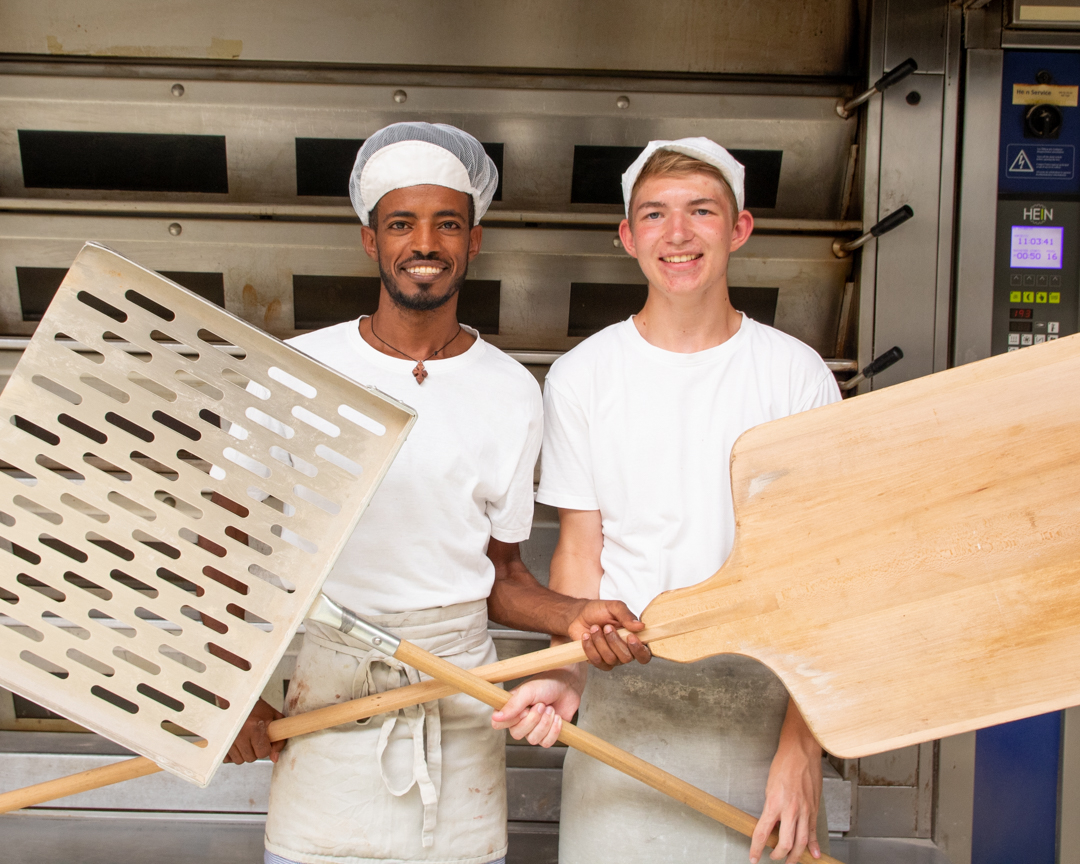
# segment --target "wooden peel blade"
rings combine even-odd
[[[750,429],[734,445],[731,470],[737,534],[732,553],[719,572],[701,584],[659,595],[641,615],[646,624],[678,620],[701,609],[752,596],[776,597],[777,610],[683,633],[651,644],[654,655],[684,663],[727,652],[749,656],[768,666],[785,684],[819,742],[832,754],[853,758],[1080,704],[1080,578],[1080,404],[1073,396],[1080,379],[1080,336],[1072,336],[887,388]]]

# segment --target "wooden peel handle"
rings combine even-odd
[[[123,781],[145,776],[162,771],[160,767],[147,757],[138,757],[0,794],[0,814],[40,804],[60,798],[95,789]]]
[[[268,728],[268,735],[273,742],[364,719],[379,714],[450,696],[460,690],[437,681],[427,681],[273,721]],[[151,759],[139,757],[0,794],[0,814],[40,804],[123,781],[153,774],[161,770]],[[502,682],[585,661],[586,657],[580,643],[572,642],[501,661],[473,670],[473,674],[490,682]],[[696,623],[689,619],[680,626],[650,628],[636,635],[644,641],[663,638]],[[625,637],[627,631],[619,631]]]
[[[268,735],[273,742],[309,733],[450,696],[459,690],[434,680],[420,683],[329,706],[309,712],[277,720],[269,724]],[[152,774],[163,770],[147,757],[138,757],[0,794],[0,814],[45,803],[64,797]],[[585,655],[578,642],[562,645],[477,668],[473,673],[488,681],[501,682],[584,661]]]
[[[272,722],[268,728],[269,739],[277,741],[464,692],[500,709],[510,697],[505,691],[486,682],[502,682],[582,661],[586,659],[579,643],[567,644],[477,668],[471,674],[412,646],[405,649],[407,657],[398,652],[400,659],[434,677],[433,670],[439,672],[439,677],[453,682],[428,681],[350,701]],[[563,724],[560,740],[653,787],[711,818],[749,837],[758,821],[748,814],[570,724]],[[0,794],[0,814],[162,771],[154,762],[143,756]],[[799,860],[805,864],[816,864],[807,851]],[[839,864],[836,860],[824,855],[817,862]],[[778,839],[775,831],[767,842],[774,846]],[[433,668],[431,660],[437,661],[438,669]],[[483,694],[476,688],[484,686]]]
[[[635,756],[569,723],[564,723],[558,739],[565,744],[581,751],[679,801],[728,827],[748,836],[752,836],[758,820],[754,817]],[[499,710],[509,700],[510,694],[486,680],[403,640],[394,656],[403,662]],[[826,854],[815,860],[807,848],[798,859],[803,864],[842,864]],[[773,831],[766,844],[774,848],[778,840],[778,832]]]
[[[446,697],[460,691],[456,688],[436,681],[427,681],[274,721],[267,727],[271,741],[282,740]],[[0,814],[45,803],[68,796],[162,771],[151,759],[139,757],[0,794]],[[586,657],[580,643],[572,642],[501,661],[473,670],[472,675],[490,682],[502,682],[585,661]],[[698,622],[692,617],[660,627],[652,627],[635,635],[646,642],[666,637],[693,628]],[[625,637],[627,631],[619,631]]]
[[[267,729],[271,740],[277,741],[355,721],[389,711],[393,711],[453,695],[458,689],[436,680],[423,682],[350,701],[329,706],[272,722]],[[580,643],[574,642],[511,658],[474,669],[472,674],[489,682],[503,682],[585,661],[586,657]]]

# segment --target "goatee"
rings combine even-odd
[[[427,290],[422,288],[420,293],[414,296],[410,296],[401,291],[393,274],[385,268],[380,260],[379,267],[382,284],[386,289],[391,299],[398,307],[412,311],[431,311],[439,308],[456,296],[464,284],[467,276],[467,266],[462,270],[461,275],[452,282],[448,291],[444,295],[438,296],[430,294]]]

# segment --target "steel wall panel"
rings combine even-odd
[[[136,0],[99,0],[91,5],[72,0],[6,0],[0,30],[0,52],[77,56],[157,57],[323,63],[635,70],[783,75],[845,75],[852,61],[850,47],[859,26],[859,6],[849,0],[815,0],[803,3],[726,0],[672,0],[660,8],[647,0],[473,0],[468,4],[425,0],[313,0],[300,5],[282,0],[243,0],[227,3],[156,4],[151,11]]]
[[[1000,135],[1000,107],[1004,52],[994,49],[969,50],[966,60],[965,108],[961,162],[962,166],[958,207],[956,319],[953,358],[955,366],[990,357],[993,307],[994,257],[987,252],[994,248],[996,235],[998,168],[998,143]]]
[[[873,350],[877,355],[898,344],[904,352],[905,360],[874,378],[875,388],[933,373],[937,300],[937,261],[943,83],[943,76],[927,75],[917,81],[922,100],[916,105],[906,103],[907,87],[897,87],[884,93],[882,106],[881,173],[879,196],[879,219],[906,204],[912,206],[916,217],[878,241],[876,299]]]
[[[335,202],[342,199],[297,197],[295,142],[296,137],[361,139],[393,121],[418,120],[456,124],[485,142],[504,143],[503,196],[493,210],[599,211],[618,214],[619,206],[570,204],[571,176],[575,145],[642,146],[652,139],[707,135],[731,148],[783,150],[776,206],[758,213],[775,218],[838,219],[846,160],[856,125],[842,120],[834,112],[835,97],[783,94],[691,93],[409,86],[405,103],[394,102],[395,87],[384,85],[344,85],[186,80],[182,97],[172,95],[172,80],[15,75],[0,75],[0,189],[5,197],[107,199],[115,201],[289,203]],[[228,193],[104,191],[24,187],[17,130],[225,135],[228,166]],[[618,108],[618,97],[628,98],[628,108]]]
[[[85,240],[91,237],[157,270],[223,271],[226,309],[281,338],[293,335],[292,274],[378,276],[377,267],[362,250],[359,224],[285,223],[280,221],[184,219],[180,236],[169,234],[170,219],[0,214],[0,332],[10,335],[32,334],[35,323],[22,320],[15,267],[67,267]],[[566,336],[571,281],[645,284],[637,263],[613,243],[613,231],[486,228],[482,250],[470,268],[470,278],[501,281],[500,333],[486,338],[501,348],[567,350],[582,339]],[[756,235],[733,257],[729,273],[734,286],[779,288],[775,324],[828,356],[834,348],[842,288],[850,272],[851,260],[833,257],[830,236]]]

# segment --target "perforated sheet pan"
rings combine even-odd
[[[185,289],[99,245],[87,244],[77,257],[0,400],[0,684],[156,761],[161,767],[204,786],[209,782],[411,427],[416,413],[400,403],[343,377]]]

